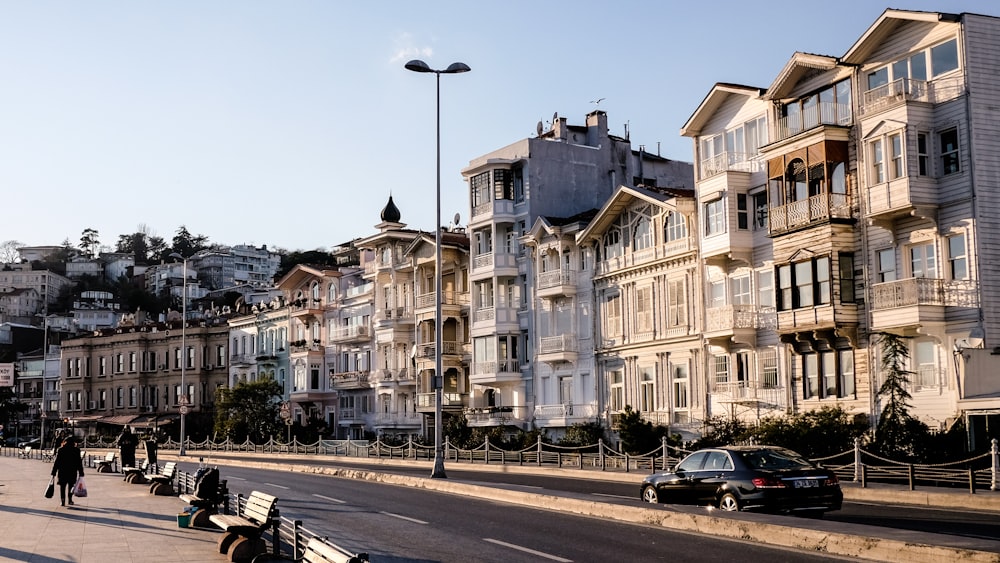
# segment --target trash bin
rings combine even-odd
[[[187,512],[177,513],[177,522],[179,528],[188,528],[190,524],[191,514]]]

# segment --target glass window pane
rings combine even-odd
[[[934,47],[931,50],[931,68],[934,78],[942,74],[958,68],[957,40],[952,40]]]

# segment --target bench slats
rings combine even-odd
[[[215,514],[210,516],[209,520],[227,532],[242,535],[256,536],[260,534],[268,524],[278,498],[258,491],[253,491],[246,501],[242,516]]]
[[[317,538],[311,538],[304,551],[302,561],[306,563],[348,563],[359,560],[367,562],[367,558],[361,559],[355,558],[353,554],[346,553],[328,544]]]

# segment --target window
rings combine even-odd
[[[623,373],[620,369],[610,372],[610,387],[609,410],[617,412],[623,410],[625,402],[624,399],[624,390]]]
[[[922,132],[917,134],[917,163],[918,175],[923,176],[929,175],[929,161],[928,138],[928,134]]]
[[[912,278],[938,278],[937,272],[935,254],[935,248],[933,243],[927,243],[910,247],[911,271]]]
[[[957,41],[954,39],[930,48],[932,77],[937,77],[945,73],[958,69],[959,65],[958,58]]]
[[[915,378],[914,383],[917,388],[933,388],[939,385],[934,341],[928,339],[915,340],[913,355]]]
[[[806,354],[802,356],[802,365],[803,397],[807,399],[819,397],[819,360],[817,354]]]
[[[843,349],[802,355],[803,397],[807,399],[814,398],[840,398],[853,396],[855,390],[854,379],[854,358],[852,349]]]
[[[792,273],[794,277],[795,295],[798,301],[796,306],[800,307],[808,307],[814,305],[814,298],[812,288],[813,278],[812,263],[807,261],[794,264]]]
[[[855,382],[854,353],[853,349],[847,349],[837,351],[840,370],[840,385],[838,397],[852,397],[855,393]]]
[[[620,231],[616,228],[612,228],[604,235],[603,240],[604,259],[609,260],[621,256],[623,252]]]
[[[902,135],[898,133],[889,136],[890,163],[889,174],[889,180],[904,177]]]
[[[640,412],[654,412],[656,409],[654,376],[654,369],[649,367],[640,368],[641,373],[640,388]]]
[[[490,172],[488,171],[476,175],[470,178],[470,184],[472,204],[473,208],[490,202],[491,193],[489,184],[490,180]]]
[[[820,257],[810,260],[777,267],[779,288],[778,295],[778,310],[786,310],[828,304],[831,300],[831,290],[830,261],[829,257]]]
[[[876,139],[871,143],[872,183],[876,184],[885,182],[885,169],[883,145],[881,139]]]
[[[960,158],[958,144],[958,133],[957,129],[953,128],[946,131],[941,132],[939,136],[942,175],[946,175],[959,172],[960,170]]]
[[[667,242],[686,239],[688,238],[687,224],[685,216],[675,211],[672,211],[667,214],[664,225],[664,237]]]
[[[653,236],[650,219],[644,216],[640,216],[637,221],[634,228],[632,240],[633,244],[633,250],[640,250],[651,247],[653,243]]]
[[[731,278],[731,280],[733,299],[733,305],[750,305],[752,302],[750,282],[750,275],[742,275]]]
[[[705,230],[706,236],[710,236],[726,232],[724,210],[724,199],[720,199],[710,202],[705,205]]]
[[[739,230],[749,230],[749,221],[748,198],[747,194],[737,194],[737,225]]]
[[[892,248],[877,251],[877,263],[878,267],[877,280],[879,283],[884,282],[896,281],[895,250]]]
[[[725,280],[717,280],[709,283],[708,294],[709,301],[708,308],[718,308],[726,306],[726,289]]]
[[[672,327],[683,326],[687,326],[686,295],[685,289],[686,285],[684,280],[676,280],[668,282],[668,325]]]
[[[729,355],[717,355],[713,359],[714,383],[724,385],[729,383]]]
[[[840,303],[855,303],[854,257],[853,253],[840,253],[838,257],[839,259],[839,277],[840,299]]]
[[[645,287],[637,289],[636,296],[636,330],[639,332],[647,332],[653,330],[653,320],[652,287]]]
[[[622,334],[621,300],[620,295],[614,295],[606,297],[606,336],[618,336]]]
[[[777,351],[773,348],[768,348],[758,351],[758,359],[760,363],[760,388],[779,388]]]
[[[689,388],[688,371],[686,365],[673,365],[673,406],[675,410],[681,409],[686,410],[689,406]],[[676,413],[674,422],[678,421]],[[686,421],[686,415],[681,422]]]
[[[829,304],[831,301],[831,289],[830,260],[826,257],[822,257],[815,260],[816,290],[816,300],[818,304]]]
[[[956,235],[947,237],[949,253],[949,273],[952,280],[964,280],[969,278],[965,239],[964,235]]]
[[[766,192],[763,191],[752,195],[753,200],[754,218],[754,230],[767,230],[767,225],[768,209]]]
[[[772,270],[763,270],[758,272],[757,276],[758,304],[762,307],[774,307],[774,276]]]

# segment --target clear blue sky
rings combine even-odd
[[[534,134],[536,123],[557,113],[580,125],[599,97],[613,133],[623,135],[627,122],[633,144],[678,160],[692,160],[691,142],[677,132],[716,81],[767,87],[795,51],[841,56],[886,8],[1000,14],[995,0],[906,0],[888,5],[872,0],[845,0],[827,4],[796,1],[639,1],[373,2],[221,0],[98,1],[0,0],[0,241],[17,240],[29,245],[78,244],[83,229],[95,228],[106,246],[143,225],[169,242],[180,225],[217,243],[267,245],[291,250],[325,248],[371,233],[390,192],[409,227],[430,230],[434,225],[434,77],[405,71],[402,64],[416,57],[439,69],[457,60],[472,66],[472,73],[441,77],[443,223],[459,211],[466,222],[469,201],[459,171],[475,157]]]

